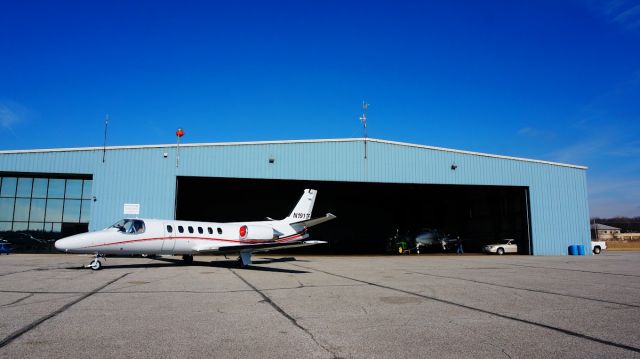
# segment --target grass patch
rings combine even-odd
[[[612,250],[640,250],[640,241],[635,241],[631,242],[607,242],[607,249]]]

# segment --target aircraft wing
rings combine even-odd
[[[322,241],[315,241],[310,241],[281,243],[266,243],[252,244],[229,246],[216,247],[202,248],[197,250],[199,254],[216,253],[236,253],[242,251],[249,250],[252,252],[266,252],[271,250],[287,248],[293,248],[302,247],[320,244],[325,244],[328,242]]]
[[[309,227],[328,221],[336,218],[336,216],[330,213],[327,213],[325,217],[321,217],[313,219],[305,220],[297,222],[289,223],[292,225],[303,225],[307,227]]]

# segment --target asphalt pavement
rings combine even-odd
[[[177,258],[108,258],[99,272],[81,268],[91,260],[89,256],[16,254],[0,256],[0,358],[161,358],[518,358],[640,358],[640,252],[609,252],[597,256],[561,257],[462,255],[362,256],[256,256],[251,268],[237,269],[234,261],[218,257],[196,257],[193,265],[183,266]]]

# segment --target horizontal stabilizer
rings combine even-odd
[[[289,223],[292,225],[303,225],[307,227],[309,227],[328,221],[336,218],[336,216],[330,213],[327,213],[325,217],[321,217],[313,219],[305,220],[297,222]]]

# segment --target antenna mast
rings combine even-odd
[[[103,147],[103,154],[102,161],[104,164],[105,160],[106,152],[107,134],[108,124],[109,119],[109,115],[107,114],[106,113],[105,120],[104,136]]]
[[[363,113],[361,117],[360,116],[360,120],[363,126],[364,140],[364,158],[367,159],[367,112],[369,105],[366,101],[362,101],[362,107]]]

